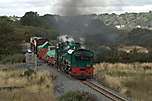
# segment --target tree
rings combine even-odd
[[[21,18],[21,23],[22,25],[31,26],[40,26],[41,24],[41,19],[38,13],[36,12],[31,12],[33,11],[29,12],[24,13],[26,14]]]
[[[0,55],[4,55],[5,53],[5,55],[17,53],[21,48],[19,46],[20,42],[18,42],[18,40],[16,38],[13,26],[11,25],[12,23],[11,19],[10,21],[8,17],[0,17],[0,44],[1,42],[0,49]]]

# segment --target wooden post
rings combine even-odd
[[[35,64],[35,70],[37,70],[37,54],[34,54],[34,58]]]

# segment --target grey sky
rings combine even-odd
[[[132,12],[140,12],[152,10],[152,0],[104,0],[106,1],[100,0],[81,0],[81,3],[72,4],[68,5],[69,9],[71,8],[78,7],[83,11],[83,10],[85,11],[84,14],[87,13],[103,13],[107,12],[110,13],[114,12],[115,13]],[[64,9],[63,1],[64,2],[69,2],[69,0],[1,0],[0,3],[0,15],[12,15],[23,16],[25,12],[30,11],[36,11],[41,15],[48,13],[51,14],[61,13],[62,12],[58,12],[62,9]]]

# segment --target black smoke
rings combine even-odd
[[[121,11],[124,9],[122,9],[124,5],[124,2],[121,0],[56,0],[57,3],[56,4],[53,8],[56,8],[57,14],[67,16],[83,15],[87,14],[98,13],[98,14],[100,13],[107,12],[107,14],[109,10],[111,13],[113,9],[114,10],[113,12],[117,11]]]

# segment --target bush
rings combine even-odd
[[[59,98],[59,101],[97,101],[96,97],[86,92],[82,92],[78,91],[74,92],[73,91],[69,92]]]
[[[0,49],[0,54],[15,54],[20,52],[21,50],[20,43],[21,45],[21,40],[19,40],[17,35],[15,35],[15,32],[14,27],[12,21],[8,20],[10,19],[6,17],[0,17],[0,44],[1,42]]]
[[[25,56],[22,54],[16,54],[12,55],[7,55],[9,56],[5,55],[1,56],[1,58],[0,63],[4,64],[8,64],[8,63],[12,64],[17,63],[21,63],[25,61]]]

